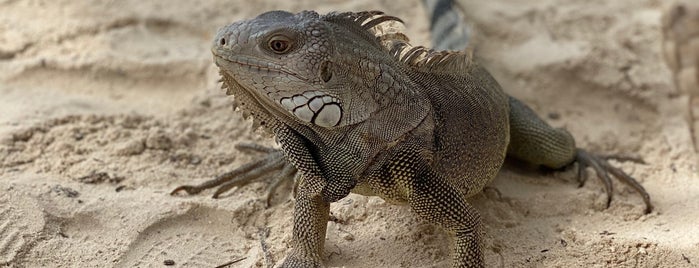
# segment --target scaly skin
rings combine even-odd
[[[482,230],[479,214],[465,199],[481,191],[494,177],[508,155],[536,165],[560,168],[577,161],[581,167],[592,166],[606,183],[611,197],[611,182],[607,172],[637,187],[650,211],[650,201],[645,191],[635,180],[602,159],[577,148],[571,135],[564,130],[551,128],[522,103],[504,93],[496,81],[465,52],[437,52],[409,45],[405,36],[394,28],[398,19],[378,12],[332,13],[321,16],[311,10],[296,14],[272,10],[253,19],[234,23],[221,29],[214,40],[212,51],[228,94],[235,95],[238,108],[274,134],[287,161],[297,169],[300,176],[294,214],[293,249],[281,267],[322,267],[323,246],[330,204],[353,192],[368,195],[377,195],[392,202],[407,203],[418,215],[448,231],[453,238],[452,267],[483,267]],[[270,157],[258,172],[283,169],[277,151],[270,150]],[[219,180],[212,183],[177,188],[192,193],[224,182]]]

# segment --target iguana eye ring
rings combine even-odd
[[[291,40],[287,37],[281,35],[277,35],[269,39],[268,44],[269,49],[275,53],[280,54],[282,54],[288,52],[291,48]]]

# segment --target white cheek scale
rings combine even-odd
[[[288,111],[304,122],[308,122],[323,127],[333,127],[338,125],[342,116],[342,109],[338,100],[320,91],[308,91],[301,94],[283,98],[280,100],[280,104]]]

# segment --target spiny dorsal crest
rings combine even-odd
[[[387,15],[380,11],[364,11],[362,12],[347,12],[334,15],[352,21],[357,26],[366,31],[375,37],[382,47],[385,50],[396,59],[401,62],[420,71],[437,72],[442,73],[454,73],[458,70],[463,70],[471,64],[473,57],[473,50],[469,48],[462,51],[437,51],[421,46],[414,46],[409,43],[409,38],[403,32],[405,28],[401,19],[393,16]]]

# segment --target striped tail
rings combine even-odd
[[[466,23],[463,11],[459,5],[451,0],[422,0],[430,16],[430,28],[432,39],[433,50],[463,50],[467,47],[469,38],[471,34],[471,29]]]

